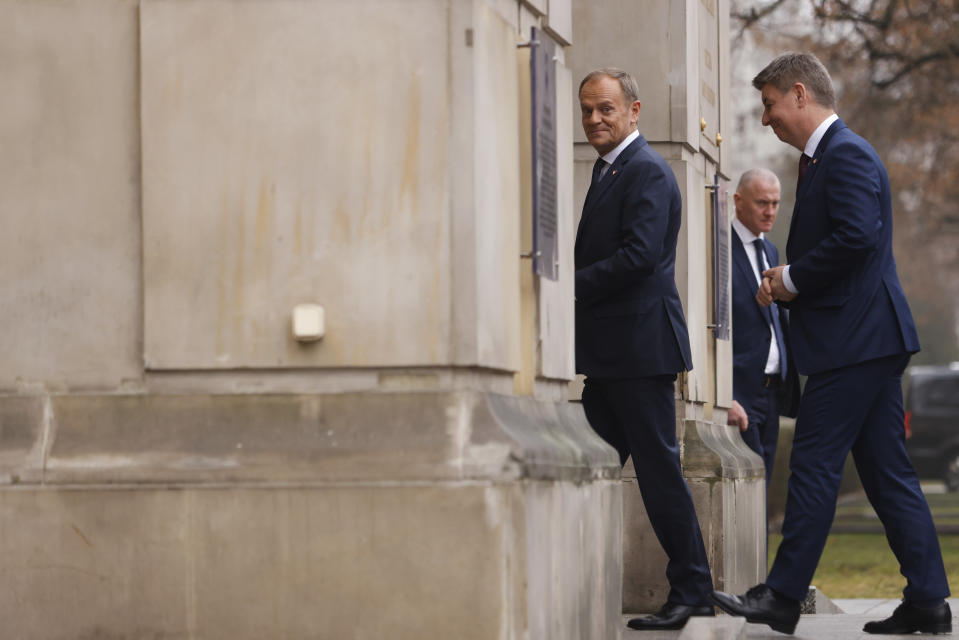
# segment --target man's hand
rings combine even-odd
[[[763,279],[756,295],[756,299],[759,304],[764,307],[769,306],[774,300],[791,301],[797,296],[786,288],[782,278],[782,272],[786,265],[781,265],[762,272]]]
[[[732,404],[728,412],[727,421],[729,425],[738,426],[741,432],[747,431],[748,425],[748,417],[744,409],[737,401],[733,400]]]

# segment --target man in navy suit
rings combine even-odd
[[[763,124],[771,127],[781,140],[803,151],[795,204],[786,250],[787,265],[767,269],[756,299],[762,304],[789,303],[791,346],[799,372],[808,376],[798,415],[790,464],[791,472],[781,546],[766,581],[739,596],[715,592],[712,597],[723,610],[792,634],[799,619],[799,601],[805,597],[830,529],[845,457],[852,451],[861,482],[882,524],[906,582],[903,601],[889,619],[867,623],[863,631],[882,634],[951,633],[951,611],[944,599],[949,593],[935,527],[904,445],[901,375],[912,353],[919,350],[917,334],[897,273],[892,251],[891,191],[885,168],[874,149],[836,117],[832,81],[820,61],[811,54],[783,54],[767,66],[752,81],[763,97]]]
[[[779,415],[795,414],[788,399],[798,398],[798,378],[787,347],[786,336],[788,321],[784,310],[774,303],[768,306],[759,305],[755,295],[761,281],[761,273],[770,267],[778,265],[778,249],[763,236],[773,228],[778,212],[781,190],[779,178],[767,169],[751,169],[742,175],[734,195],[736,215],[732,222],[731,246],[733,267],[732,272],[733,324],[733,390],[734,404],[729,413],[729,422],[740,427],[743,439],[750,448],[762,457],[765,464],[767,488],[771,477],[779,433]]]
[[[594,430],[618,451],[622,463],[632,456],[642,497],[655,534],[669,558],[666,573],[670,588],[666,604],[654,615],[628,621],[634,629],[679,629],[693,616],[715,615],[711,601],[712,582],[699,524],[681,466],[676,432],[674,383],[678,372],[691,369],[689,342],[682,306],[674,279],[675,255],[681,220],[681,195],[672,171],[660,155],[651,149],[636,127],[641,105],[635,80],[620,69],[601,69],[586,75],[579,88],[582,122],[587,139],[600,156],[595,165],[575,241],[576,355],[577,371],[586,375],[582,401],[588,419]]]

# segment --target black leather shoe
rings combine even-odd
[[[739,596],[717,591],[712,592],[712,599],[719,607],[731,615],[745,617],[747,622],[766,624],[776,631],[788,634],[793,634],[798,623],[800,612],[800,602],[779,595],[765,584],[760,584],[751,588],[744,594]]]
[[[629,628],[640,630],[673,630],[683,628],[690,617],[695,616],[715,616],[713,606],[692,606],[667,602],[657,613],[645,617],[630,619],[627,624]]]
[[[911,634],[915,632],[936,634],[951,633],[952,629],[951,618],[951,610],[947,602],[933,608],[920,608],[903,601],[895,610],[892,616],[884,620],[867,622],[864,627],[864,631],[873,634]]]

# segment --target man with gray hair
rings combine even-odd
[[[576,370],[586,375],[582,400],[586,415],[593,429],[618,451],[623,464],[631,455],[642,496],[653,530],[669,559],[665,574],[671,587],[665,605],[654,615],[628,621],[634,629],[678,629],[685,625],[690,616],[714,616],[710,597],[712,582],[700,527],[682,471],[676,432],[674,386],[678,372],[692,368],[686,324],[675,280],[675,256],[681,220],[681,195],[673,172],[663,158],[651,148],[636,127],[641,105],[635,80],[622,70],[606,68],[587,74],[579,88],[582,122],[587,139],[599,154],[585,201],[574,248],[575,274]]]
[[[799,393],[799,384],[786,339],[788,320],[784,310],[774,303],[765,308],[756,301],[755,294],[762,280],[761,273],[779,262],[779,251],[765,236],[773,227],[778,213],[781,191],[779,178],[768,169],[756,168],[745,172],[740,179],[734,197],[736,215],[732,222],[731,246],[732,262],[732,303],[733,391],[734,403],[729,413],[729,423],[740,427],[743,439],[752,450],[762,457],[765,465],[767,488],[771,477],[779,433],[779,415],[794,417]]]
[[[800,602],[805,597],[830,530],[845,458],[851,450],[862,485],[882,524],[906,582],[903,602],[888,619],[866,623],[864,631],[878,634],[951,633],[951,611],[944,599],[950,595],[935,527],[904,443],[901,375],[919,345],[915,326],[898,277],[892,250],[891,192],[887,173],[876,151],[837,117],[831,79],[820,61],[810,53],[780,55],[755,77],[752,85],[762,93],[763,125],[770,126],[781,140],[802,151],[796,198],[786,250],[787,264],[766,270],[756,296],[760,304],[789,304],[791,341],[798,371],[808,377],[799,408],[790,463],[791,472],[781,544],[766,581],[740,596],[714,591],[713,600],[725,611],[791,634],[799,621]]]

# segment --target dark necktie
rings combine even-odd
[[[594,165],[592,177],[592,184],[594,184],[601,180],[601,174],[602,170],[607,164],[605,160],[601,157],[599,157]]]
[[[597,188],[597,186],[601,179],[600,176],[602,169],[607,163],[601,157],[597,159],[594,165],[592,173],[592,179],[585,200],[587,206],[589,204]]]
[[[803,152],[799,161],[799,166],[797,184],[797,194],[801,184],[808,168],[809,163],[811,158]]]
[[[784,380],[786,376],[787,366],[787,360],[784,337],[781,326],[778,309],[777,305],[773,302],[767,307],[763,309],[766,315],[767,322],[772,326],[779,352],[780,377]],[[763,240],[758,238],[752,242],[756,255],[757,271],[761,282],[764,268],[764,255]],[[808,159],[808,155],[803,157]]]

